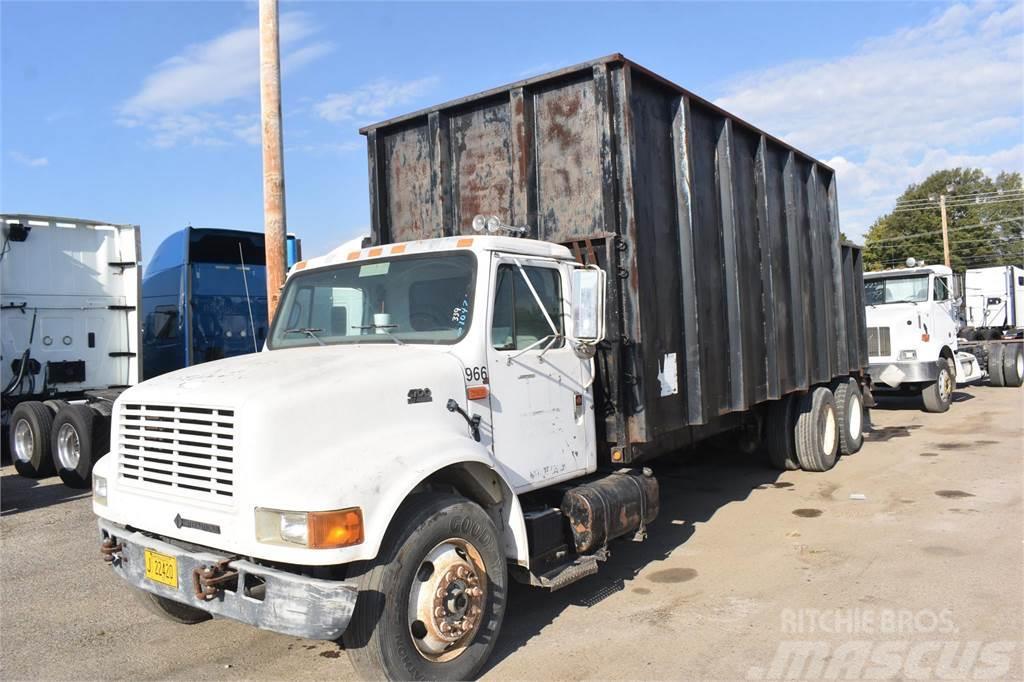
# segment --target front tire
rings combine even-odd
[[[863,418],[864,414],[863,397],[857,381],[853,377],[838,381],[833,390],[839,426],[839,450],[844,455],[850,455],[859,451],[863,443]]]
[[[358,674],[365,679],[392,679],[461,680],[475,677],[495,646],[504,614],[507,595],[507,568],[499,537],[491,519],[479,506],[458,496],[430,494],[413,496],[396,516],[380,552],[359,579],[360,590],[353,617],[343,637],[346,650]]]
[[[96,461],[108,451],[109,435],[105,419],[87,405],[73,404],[61,409],[53,423],[51,447],[54,467],[62,480],[67,486],[74,488],[88,488],[91,483],[91,472]]]
[[[144,590],[136,590],[136,596],[147,610],[161,618],[178,624],[191,625],[203,622],[212,618],[210,613],[152,593]]]
[[[819,386],[801,396],[796,423],[795,439],[796,451],[801,468],[805,471],[823,472],[832,468],[837,460],[839,444],[839,425],[834,396],[828,387]]]
[[[951,366],[951,361],[946,360],[940,368],[937,380],[923,389],[921,395],[925,411],[931,413],[942,413],[948,411],[952,400],[952,395],[955,381]]]
[[[41,478],[54,475],[55,471],[51,454],[51,435],[53,424],[53,417],[50,409],[41,402],[35,401],[27,401],[18,404],[11,415],[9,434],[12,457],[16,470],[20,475],[30,478]]]

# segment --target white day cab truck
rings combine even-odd
[[[0,214],[0,383],[2,387],[2,419],[7,437],[3,439],[19,475],[35,478],[58,474],[67,486],[88,488],[92,462],[108,451],[112,403],[123,389],[139,382],[140,373],[140,328],[137,315],[140,296],[140,227],[49,216]]]
[[[742,448],[759,447],[778,469],[827,470],[861,448],[864,407],[870,404],[860,250],[839,241],[834,171],[624,58],[614,55],[368,127],[372,244],[298,263],[291,270],[263,352],[168,373],[124,392],[114,406],[110,453],[94,469],[93,490],[104,558],[157,614],[189,625],[217,615],[293,636],[342,641],[358,672],[367,678],[468,679],[480,673],[500,633],[511,578],[552,592],[596,572],[610,551],[625,551],[658,529],[659,485],[649,463],[715,435],[732,434]]]

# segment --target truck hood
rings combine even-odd
[[[457,358],[441,349],[392,344],[353,345],[318,346],[267,351],[206,363],[165,374],[142,383],[122,393],[122,402],[197,405],[244,410],[247,405],[271,402],[284,398],[293,403],[307,397],[358,397],[362,382],[372,383],[374,398],[384,386],[396,380],[406,386],[401,396],[404,401],[410,388],[421,387],[415,381],[434,373],[431,368],[462,379],[462,366]]]

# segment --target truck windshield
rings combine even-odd
[[[454,344],[467,333],[471,322],[476,260],[472,253],[463,251],[440,254],[413,255],[340,265],[295,275],[288,280],[268,344],[271,349],[351,343],[385,343]]]
[[[865,280],[865,299],[867,305],[876,305],[893,303],[916,302],[924,302],[928,300],[929,289],[928,287],[929,275],[925,275],[890,277],[886,278],[874,278]]]

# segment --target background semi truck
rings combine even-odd
[[[778,468],[823,471],[861,447],[863,406],[870,401],[860,250],[840,242],[833,170],[628,60],[614,55],[367,127],[373,243],[296,264],[290,274],[264,352],[168,373],[123,393],[115,406],[112,454],[97,465],[93,496],[106,558],[157,612],[180,623],[195,623],[216,614],[292,635],[343,641],[358,671],[366,677],[466,679],[478,673],[495,644],[506,608],[509,577],[553,591],[595,572],[618,538],[644,539],[658,512],[657,475],[643,465],[715,435],[729,433],[764,450]]]
[[[0,362],[5,440],[18,473],[35,478],[59,473],[65,483],[81,487],[88,482],[85,462],[108,451],[109,416],[113,401],[123,388],[138,383],[140,374],[138,306],[140,295],[140,233],[137,225],[116,225],[95,221],[47,216],[7,214],[0,217],[0,315],[2,332]]]
[[[264,235],[258,232],[188,227],[170,235],[160,244],[146,268],[143,280],[143,378],[148,379],[172,370],[217,359],[258,351],[264,343],[268,327]],[[301,242],[293,235],[287,235],[287,256],[289,266],[301,258]]]
[[[1016,266],[997,266],[993,267],[967,269],[964,275],[964,318],[965,328],[962,333],[965,339],[976,341],[998,339],[1005,337],[1020,337],[1024,331],[1024,269]]]
[[[122,390],[143,378],[217,358],[253,352],[264,342],[267,324],[263,233],[190,227],[172,234],[158,247],[141,281],[141,319],[139,314],[141,239],[139,227],[76,219],[26,215],[4,215],[2,221],[2,357],[4,444],[20,474],[34,478],[58,474],[67,485],[87,488],[94,463],[109,450],[111,405]],[[299,242],[289,235],[289,258],[298,254]]]

